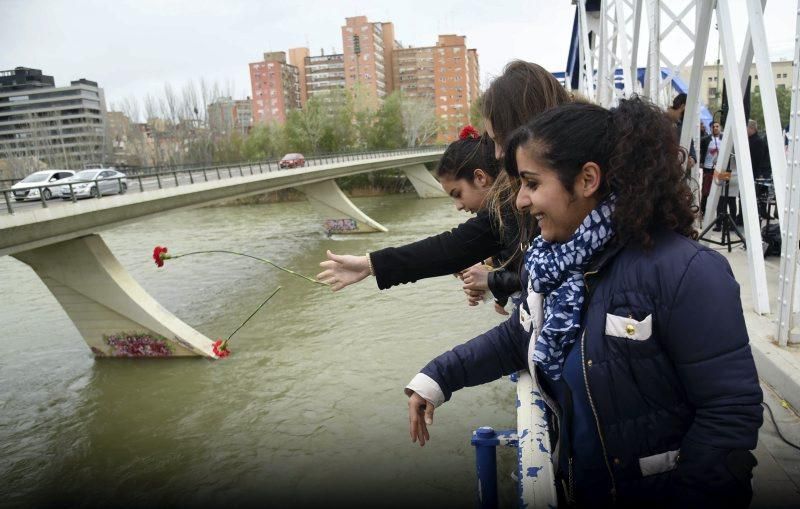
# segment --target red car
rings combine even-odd
[[[289,153],[282,158],[279,163],[279,167],[282,169],[286,168],[290,168],[305,167],[305,160],[303,155],[299,153]]]

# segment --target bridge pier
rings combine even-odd
[[[114,256],[98,234],[86,236],[11,254],[16,258],[30,266],[37,274],[60,303],[95,355],[99,357],[158,357],[201,356],[216,358],[212,350],[212,341],[180,320],[164,308],[133,279]]]
[[[447,193],[445,193],[441,185],[431,174],[427,169],[424,164],[417,164],[401,168],[415,189],[420,198],[430,198],[447,197]]]
[[[324,220],[323,226],[328,233],[359,233],[380,231],[385,232],[389,230],[366,215],[352,203],[336,184],[334,179],[295,187],[307,196],[312,206],[321,216]]]

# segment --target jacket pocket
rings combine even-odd
[[[652,314],[647,315],[643,320],[637,320],[633,318],[606,313],[605,335],[628,339],[634,341],[647,341],[652,335]]]

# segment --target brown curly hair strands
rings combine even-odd
[[[635,97],[621,101],[618,107],[610,111],[596,105],[582,104],[566,105],[546,112],[513,133],[508,143],[505,161],[506,170],[511,177],[519,177],[515,154],[518,148],[528,151],[529,155],[557,173],[560,182],[570,192],[576,177],[585,163],[594,161],[602,170],[601,198],[612,191],[616,196],[614,219],[618,237],[623,242],[633,241],[647,248],[652,246],[652,233],[659,228],[671,230],[691,238],[697,238],[697,233],[693,226],[697,209],[693,204],[693,195],[685,180],[675,130],[670,120],[658,107],[643,99]]]

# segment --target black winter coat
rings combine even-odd
[[[502,264],[511,259],[506,271],[490,272],[488,284],[495,297],[507,296],[520,290],[518,270],[520,257],[513,254],[519,252],[520,236],[518,220],[510,209],[504,211],[503,217],[504,227],[499,228],[495,219],[488,210],[483,209],[465,222],[450,231],[399,247],[391,247],[369,253],[378,287],[383,290],[399,284],[404,284],[427,278],[453,274],[492,257],[497,257]]]
[[[638,247],[608,248],[596,265],[584,275],[591,294],[584,309],[580,347],[584,374],[607,467],[608,481],[613,490],[606,501],[597,501],[597,506],[644,507],[747,507],[751,497],[750,477],[755,460],[749,450],[755,449],[762,420],[762,394],[748,339],[737,284],[725,259],[718,253],[673,232],[657,233],[653,250],[645,251]],[[437,382],[445,401],[461,387],[478,385],[528,367],[530,337],[519,325],[519,307],[508,321],[431,361],[421,372]],[[634,339],[611,334],[620,324],[632,326],[641,337]]]

